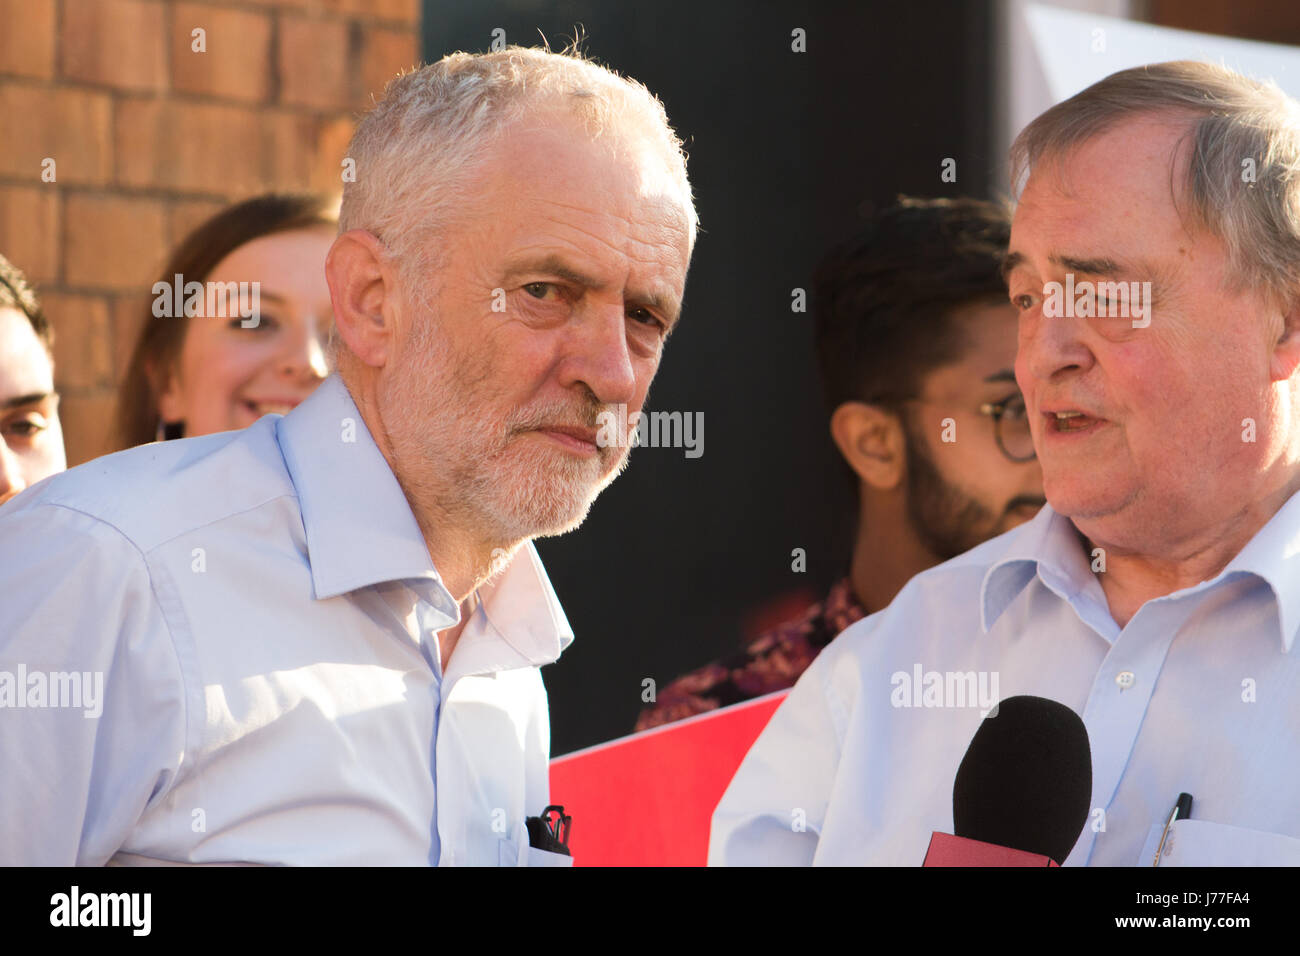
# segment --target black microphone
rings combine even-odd
[[[925,865],[1035,865],[1028,857],[1022,860],[996,850],[1011,850],[1059,865],[1070,854],[1087,820],[1092,788],[1091,752],[1086,728],[1078,714],[1058,702],[1035,696],[1016,696],[1002,701],[980,725],[958,769],[952,793],[955,837],[989,846],[990,855],[983,857],[977,846],[957,844],[948,835],[935,833]],[[958,845],[966,847],[961,853],[952,851]]]

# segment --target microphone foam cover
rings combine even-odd
[[[1075,844],[1088,816],[1092,785],[1091,753],[1086,728],[1079,716],[1065,705],[1041,697],[1017,696],[1004,700],[981,724],[957,772],[953,792],[954,831],[957,836],[1042,855],[1062,864]]]

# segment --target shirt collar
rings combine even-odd
[[[1272,590],[1277,604],[1281,643],[1284,653],[1291,650],[1300,621],[1300,492],[1293,495],[1230,562],[1216,579],[1233,574],[1252,574],[1264,580]]]
[[[1052,510],[1050,505],[1044,505],[1032,520],[1005,536],[1005,548],[994,560],[981,583],[981,623],[986,634],[1010,604],[1043,567],[1054,578],[1069,580],[1082,556],[1079,536],[1069,521]]]
[[[572,630],[532,542],[527,540],[501,573],[478,589],[485,617],[506,642],[531,664],[540,665],[555,661],[574,639]]]
[[[442,584],[418,525],[401,488],[369,432],[342,380],[332,374],[303,402],[277,423],[277,435],[298,499],[304,525],[316,600],[321,600],[384,581],[408,579],[426,579]]]
[[[1045,505],[1034,519],[1007,535],[1006,548],[988,569],[981,586],[981,624],[986,634],[1014,599],[1035,576],[1068,601],[1087,591],[1105,607],[1104,594],[1091,570],[1082,537],[1070,520]],[[1277,606],[1282,652],[1290,652],[1300,621],[1300,493],[1296,494],[1270,519],[1216,577],[1187,591],[1207,589],[1231,576],[1251,575],[1263,580],[1272,590]]]
[[[296,490],[305,531],[315,599],[321,600],[387,581],[430,582],[417,590],[432,593],[433,603],[454,621],[458,612],[432,561],[426,543],[399,483],[374,441],[345,385],[337,375],[330,375],[307,400],[277,422],[277,435],[287,468]],[[479,589],[483,612],[498,635],[530,664],[553,662],[573,639],[573,633],[531,540],[518,550],[504,570]]]

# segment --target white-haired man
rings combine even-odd
[[[1049,505],[1031,522],[913,579],[888,608],[847,630],[808,670],[746,758],[713,817],[711,863],[921,864],[933,831],[953,833],[952,781],[985,709],[997,702],[969,692],[972,676],[997,699],[1026,694],[1058,700],[1081,715],[1091,740],[1093,789],[1086,824],[1064,863],[1151,866],[1179,794],[1192,794],[1191,818],[1175,823],[1161,861],[1181,864],[1300,863],[1300,653],[1295,646],[1300,611],[1300,312],[1300,132],[1295,105],[1278,91],[1213,65],[1172,63],[1119,72],[1048,111],[1026,128],[1013,148],[1014,165],[1029,174],[1014,218],[1006,265],[1011,300],[1020,312],[1016,376],[1025,397]]]
[[[18,694],[0,714],[0,748],[9,784],[0,789],[0,863],[550,864],[560,856],[530,849],[525,819],[546,807],[549,724],[539,666],[554,661],[573,637],[530,539],[572,530],[626,461],[628,444],[597,441],[597,417],[621,404],[639,411],[678,315],[697,225],[682,153],[660,104],[645,88],[576,56],[514,48],[480,56],[457,54],[396,80],[359,126],[349,153],[358,175],[344,190],[340,233],[325,264],[336,318],[338,372],[287,417],[268,415],[246,430],[135,449],[85,465],[15,500],[0,516],[0,614],[0,665]]]

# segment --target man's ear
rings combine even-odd
[[[352,229],[338,236],[328,252],[325,267],[338,335],[353,354],[366,365],[378,368],[387,364],[394,340],[393,311],[398,293],[394,268],[378,238],[366,230]]]
[[[885,491],[894,489],[903,481],[906,471],[904,436],[901,423],[895,414],[879,406],[852,400],[837,407],[831,417],[830,429],[833,439],[846,461],[863,482],[875,489]]]

